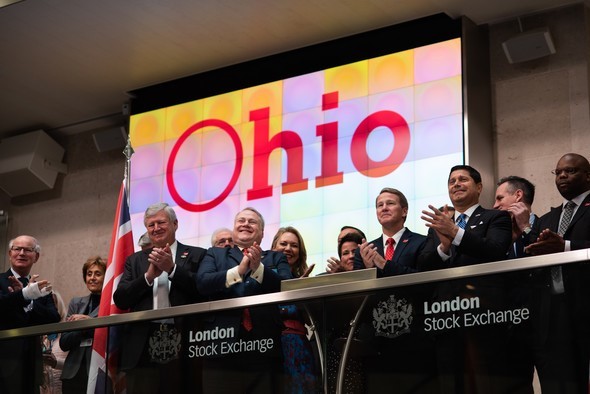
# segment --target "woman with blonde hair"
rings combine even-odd
[[[289,226],[279,228],[272,241],[271,250],[283,252],[286,256],[291,269],[292,274],[294,278],[297,278],[309,275],[309,268],[307,264],[307,253],[303,239],[298,230],[293,227]]]
[[[319,376],[312,347],[307,335],[304,316],[295,304],[279,305],[280,312],[285,328],[282,333],[281,338],[284,359],[285,389],[285,394],[303,394],[319,392]],[[280,228],[274,237],[271,247],[273,251],[283,252],[287,258],[293,277],[298,278],[307,276],[310,270],[307,264],[307,253],[303,239],[298,230],[290,226]]]

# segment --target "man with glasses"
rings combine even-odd
[[[280,318],[278,306],[274,305],[266,306],[258,306],[217,312],[207,320],[204,332],[224,332],[225,339],[207,342],[201,341],[198,345],[212,350],[204,361],[203,382],[204,393],[260,392],[265,393],[281,392],[281,382],[277,379],[282,371],[280,336],[284,327]],[[256,209],[249,207],[242,210],[235,216],[232,236],[235,246],[231,248],[213,247],[209,249],[198,270],[197,277],[197,287],[200,293],[212,300],[228,299],[263,294],[280,291],[280,282],[284,279],[292,279],[291,270],[283,252],[263,251],[260,246],[264,232],[264,219]]]
[[[40,255],[40,246],[34,237],[23,235],[15,238],[9,242],[9,258],[11,267],[7,272],[0,274],[0,309],[2,313],[0,324],[1,330],[58,322],[60,318],[51,293],[51,284],[46,280],[38,280],[38,275],[29,275],[33,266],[38,260]],[[39,338],[33,337],[0,341],[0,393],[38,393],[42,377],[42,358]]]
[[[233,248],[234,246],[232,235],[232,231],[227,228],[223,227],[215,230],[212,234],[211,239],[211,243],[212,247],[216,247],[225,248],[223,247]]]
[[[588,368],[590,356],[590,266],[586,263],[578,263],[538,270],[533,279],[535,283],[531,316],[534,329],[533,338],[536,365],[543,392],[588,392]],[[526,247],[525,251],[533,255],[541,255],[573,250],[590,248],[590,164],[586,158],[576,153],[568,153],[560,158],[553,172],[556,186],[563,199],[562,204],[552,209],[538,220],[531,233],[532,244]]]

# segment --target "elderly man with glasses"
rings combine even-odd
[[[60,318],[51,293],[51,284],[46,280],[38,280],[38,275],[29,275],[33,266],[38,260],[40,255],[40,245],[34,237],[23,235],[12,239],[9,243],[9,258],[11,267],[7,272],[0,274],[0,309],[2,316],[0,323],[0,330],[24,327],[34,325],[58,322]],[[39,338],[22,338],[0,341],[0,393],[38,393],[42,375],[42,358]]]

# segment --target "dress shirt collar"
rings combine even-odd
[[[11,267],[10,269],[14,277],[17,279],[21,277],[21,275],[20,275]],[[25,277],[29,280],[30,280],[30,275],[26,275]]]
[[[585,199],[590,193],[590,190],[587,191],[577,196],[570,201],[573,201],[576,205],[576,209],[575,207],[574,214],[576,213],[578,207],[580,207],[582,203]],[[564,198],[562,205],[562,208],[565,208],[565,206],[569,200],[565,200]]]
[[[406,229],[407,228],[403,227],[398,232],[394,234],[391,238],[393,238],[395,242],[394,245],[394,249],[398,244],[402,236]],[[384,248],[387,247],[387,239],[390,238],[390,237],[385,234],[382,235]]]
[[[459,212],[457,209],[454,216],[454,220],[456,224],[460,214],[462,213],[466,216],[465,220],[467,223],[472,216],[475,210],[480,206],[479,204],[475,204],[463,212]]]

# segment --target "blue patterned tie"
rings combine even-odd
[[[467,215],[463,213],[459,215],[456,223],[459,228],[465,229],[467,224],[467,223],[466,219]]]

